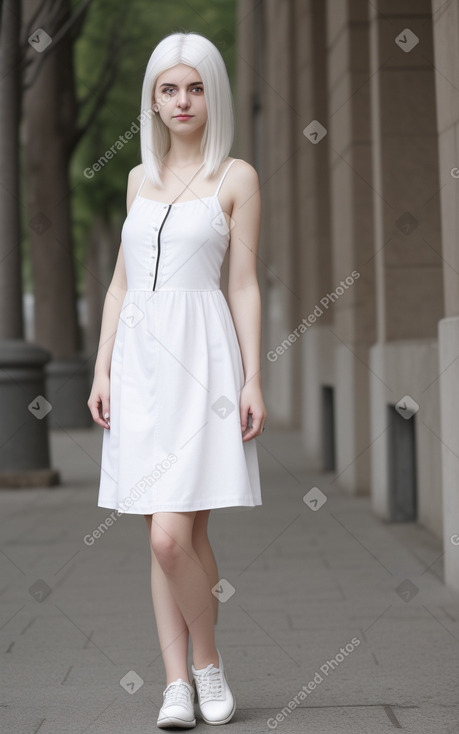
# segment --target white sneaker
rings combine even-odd
[[[234,714],[236,709],[236,701],[229,687],[221,656],[217,648],[219,663],[219,667],[216,668],[213,663],[202,669],[196,669],[192,663],[192,670],[193,680],[196,690],[202,717],[207,724],[224,724],[230,721]]]
[[[163,692],[163,703],[158,716],[157,725],[160,728],[166,728],[170,727],[179,728],[191,728],[196,726],[196,719],[194,713],[195,690],[191,685],[179,677],[177,680],[170,683]]]

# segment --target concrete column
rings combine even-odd
[[[376,293],[377,342],[371,350],[370,370],[372,465],[372,497],[374,510],[384,518],[390,517],[391,493],[395,484],[389,480],[392,468],[389,464],[390,436],[395,424],[387,406],[403,405],[407,395],[419,406],[408,420],[414,421],[417,520],[439,538],[442,534],[441,465],[438,404],[437,323],[443,314],[443,295],[439,195],[438,157],[432,39],[431,6],[429,0],[406,0],[397,3],[392,0],[376,0],[370,4],[370,55],[373,156],[374,254]]]
[[[369,350],[375,339],[374,264],[372,230],[373,224],[370,107],[368,3],[364,0],[338,3],[328,0],[327,7],[328,83],[329,99],[330,194],[331,198],[333,296],[328,305],[334,316],[332,331],[334,337],[336,429],[336,471],[340,484],[349,494],[368,494],[371,480],[370,415],[369,393],[370,387]]]
[[[259,251],[257,271],[262,303],[262,336],[261,357],[262,379],[266,400],[268,400],[270,363],[265,358],[271,342],[269,327],[268,245],[269,237],[268,217],[264,183],[267,179],[267,175],[264,154],[264,142],[262,95],[264,80],[263,60],[264,56],[263,17],[263,4],[255,0],[240,0],[238,4],[237,31],[236,37],[237,47],[236,61],[237,87],[235,98],[236,116],[236,130],[233,155],[247,161],[256,168],[259,176],[262,196],[262,216],[259,241]],[[222,289],[227,295],[228,254],[222,268]],[[274,419],[271,410],[271,406],[267,406],[269,411],[269,420]]]
[[[257,71],[259,79],[260,101],[263,112],[262,122],[263,134],[263,200],[264,238],[263,247],[268,291],[267,336],[266,353],[263,364],[271,420],[278,425],[291,426],[296,424],[298,415],[298,397],[293,384],[294,362],[300,358],[299,351],[289,347],[273,361],[266,357],[287,340],[292,329],[293,302],[300,297],[296,289],[295,267],[292,242],[293,238],[294,183],[295,157],[298,153],[298,143],[291,136],[292,117],[295,113],[293,92],[296,88],[296,71],[294,65],[294,54],[286,53],[286,48],[291,48],[293,28],[292,3],[280,3],[276,0],[267,0],[263,5],[263,23],[264,35],[263,56]]]
[[[254,165],[253,119],[254,115],[254,91],[256,82],[257,66],[255,43],[254,45],[256,12],[260,4],[253,0],[239,0],[237,7],[237,32],[235,37],[236,49],[236,72],[237,86],[233,93],[236,117],[236,126],[234,142],[234,157],[239,157]]]
[[[294,322],[295,327],[300,324],[307,329],[301,336],[302,364],[302,424],[305,453],[309,466],[323,468],[323,422],[321,394],[324,385],[334,384],[333,344],[334,340],[327,327],[332,321],[332,311],[320,308],[320,301],[332,287],[331,267],[328,148],[329,144],[328,131],[327,65],[324,4],[318,0],[295,0],[296,88],[293,102],[298,113],[295,134],[300,143],[297,155],[296,186],[297,237],[300,247],[297,258],[298,272],[301,276],[301,301],[297,303]]]
[[[440,398],[442,476],[441,480],[442,490],[444,558],[444,572],[445,584],[459,590],[459,366],[459,250],[458,246],[459,230],[458,214],[459,170],[459,149],[458,145],[459,125],[459,44],[458,38],[459,18],[459,6],[457,2],[444,3],[439,0],[433,0],[432,4],[434,47],[434,56],[441,197],[441,213],[444,301],[445,318],[440,321],[438,329],[439,347],[439,361],[438,365]]]

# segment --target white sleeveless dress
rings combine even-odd
[[[231,237],[218,198],[220,188],[233,159],[227,167],[213,196],[169,204],[139,196],[144,178],[123,225],[121,238],[128,286],[121,309],[112,355],[110,373],[110,428],[104,428],[98,506],[115,509],[122,513],[143,514],[165,511],[188,511],[234,507],[245,509],[262,504],[256,439],[242,442],[239,402],[244,376],[240,348],[228,304],[220,288],[221,267]]]

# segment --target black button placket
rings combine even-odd
[[[153,286],[152,290],[154,291],[156,285],[159,265],[160,255],[161,250],[160,237],[162,229],[171,209],[172,204],[167,205],[167,211],[165,216],[162,222],[158,233],[157,246],[158,246],[157,253],[155,272]]]

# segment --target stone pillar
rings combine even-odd
[[[443,313],[443,295],[439,195],[438,156],[432,40],[431,5],[429,0],[406,0],[400,4],[387,0],[376,0],[370,4],[370,74],[372,113],[373,166],[374,248],[377,342],[371,350],[370,368],[372,467],[372,508],[382,517],[389,518],[394,483],[390,481],[389,448],[395,423],[389,407],[406,405],[406,395],[416,408],[409,419],[415,434],[417,521],[440,538],[442,534],[442,518],[441,477],[438,402],[437,324]]]
[[[239,0],[237,7],[237,30],[235,41],[237,45],[236,52],[236,70],[237,86],[233,93],[233,97],[235,105],[236,125],[234,144],[235,153],[233,157],[239,157],[254,165],[255,152],[253,135],[254,131],[254,92],[256,83],[257,61],[255,42],[256,28],[255,29],[256,14],[261,12],[261,4],[253,0]]]
[[[263,110],[261,101],[264,82],[263,53],[264,40],[263,35],[263,4],[256,0],[239,0],[237,8],[238,13],[236,38],[237,46],[236,62],[237,84],[237,93],[235,97],[236,117],[236,129],[233,155],[250,163],[257,171],[261,187],[262,205],[262,216],[260,229],[257,271],[262,304],[262,335],[261,358],[262,380],[265,398],[268,402],[269,395],[269,370],[270,364],[266,359],[270,337],[269,323],[268,254],[269,233],[265,182],[267,178],[266,166],[264,156],[264,134],[262,122]],[[222,267],[222,289],[227,296],[228,255]],[[270,426],[274,420],[270,405],[268,406]]]
[[[375,339],[374,264],[372,230],[373,224],[370,108],[368,2],[351,0],[340,3],[328,0],[327,17],[330,177],[333,292],[329,307],[333,313],[334,355],[335,362],[336,468],[340,486],[351,494],[368,494],[371,480],[370,465],[371,451],[370,447],[369,350]]]
[[[318,0],[295,0],[295,22],[294,27],[296,55],[295,93],[291,99],[296,112],[294,134],[299,147],[296,156],[295,200],[296,234],[299,247],[296,258],[296,265],[300,278],[300,300],[296,299],[294,326],[301,324],[306,329],[300,337],[302,356],[302,424],[305,455],[309,465],[320,469],[323,465],[323,437],[322,390],[325,385],[333,385],[335,381],[333,354],[335,340],[328,327],[332,322],[332,309],[321,308],[320,301],[332,289],[330,228],[328,106],[325,4]]]
[[[438,329],[439,347],[439,361],[438,366],[440,394],[443,526],[444,558],[444,572],[445,584],[459,591],[459,367],[459,225],[457,215],[457,205],[459,193],[459,151],[458,147],[459,123],[459,43],[458,39],[459,17],[459,7],[457,2],[443,4],[440,0],[432,0],[435,75],[441,197],[441,213],[444,303],[445,317],[440,321]]]
[[[292,3],[280,3],[276,0],[267,0],[263,5],[265,31],[262,64],[257,70],[260,80],[260,102],[263,112],[262,124],[263,146],[263,217],[264,223],[263,262],[266,269],[267,289],[267,340],[263,364],[271,420],[278,425],[289,426],[295,425],[299,418],[297,390],[293,382],[295,360],[300,360],[300,351],[289,347],[273,361],[266,357],[287,340],[294,325],[293,302],[297,298],[293,244],[294,177],[295,157],[298,153],[298,143],[292,136],[292,94],[296,87],[296,70],[294,64],[294,55],[285,51],[291,47],[293,30]]]

